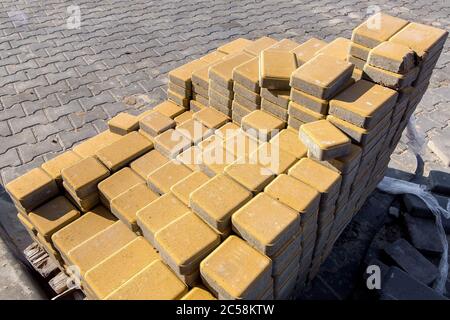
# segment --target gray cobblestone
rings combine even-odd
[[[17,150],[14,147],[13,149],[9,149],[7,152],[0,155],[0,169],[7,167],[16,166],[17,166],[23,163],[22,162],[19,157]]]
[[[38,111],[32,115],[21,118],[14,118],[9,121],[10,126],[13,134],[16,134],[22,131],[23,131],[23,129],[32,127],[35,125],[42,124],[46,124],[48,121],[43,110]]]
[[[9,135],[11,136],[0,138],[2,139],[2,143],[0,145],[0,154],[4,153],[10,149],[24,144],[32,144],[36,142],[36,140],[31,129],[29,128],[28,128],[14,135]]]
[[[68,149],[72,147],[77,143],[90,137],[94,136],[97,132],[92,124],[88,124],[83,127],[72,131],[68,131],[59,133],[59,137],[62,145],[64,149]]]
[[[46,139],[36,144],[25,144],[18,147],[18,151],[23,163],[27,163],[39,156],[49,152],[55,152],[63,149],[55,135]]]

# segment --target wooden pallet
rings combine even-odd
[[[68,284],[69,276],[64,273],[60,268],[60,267],[38,243],[34,242],[26,248],[25,248],[23,252],[26,259],[41,276],[45,279],[56,294],[51,300],[83,300],[85,297],[81,290],[74,288],[68,288]]]

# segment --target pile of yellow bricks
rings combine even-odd
[[[286,39],[279,41],[266,37],[257,40],[237,39],[169,73],[168,100],[138,116],[122,113],[110,120],[108,130],[80,144],[9,183],[6,188],[17,207],[19,219],[35,241],[42,246],[64,271],[71,266],[78,267],[82,290],[89,299],[286,299],[302,289],[317,273],[341,232],[384,176],[390,157],[410,117],[425,91],[447,36],[446,31],[379,13],[354,29],[351,40],[339,38],[328,44],[315,38],[302,44]]]

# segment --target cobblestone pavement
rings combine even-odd
[[[330,41],[339,36],[350,38],[352,29],[373,12],[367,5],[377,5],[385,12],[404,18],[437,26],[449,30],[450,4],[447,0],[435,1],[386,1],[329,0],[309,1],[276,0],[210,1],[189,0],[181,1],[98,1],[88,0],[76,1],[81,9],[81,29],[67,29],[67,8],[73,2],[53,0],[44,1],[4,0],[0,4],[0,167],[2,183],[6,182],[79,142],[105,129],[107,119],[124,110],[136,112],[165,98],[166,77],[169,70],[203,54],[236,37],[256,38],[265,35],[280,39],[286,37],[301,42],[313,36]],[[419,132],[429,137],[450,137],[450,98],[449,81],[450,65],[449,40],[439,61],[429,89],[416,113]],[[398,167],[414,164],[414,157],[408,156],[407,144],[401,144],[393,158]],[[147,105],[126,105],[123,98],[134,94],[142,94],[149,98]],[[427,167],[439,166],[438,160],[429,150],[423,156]]]

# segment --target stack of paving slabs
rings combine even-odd
[[[260,93],[261,89],[259,83],[259,57],[255,57],[244,63],[234,68],[232,73],[234,92],[235,92],[234,99],[232,103],[232,112],[231,116],[234,122],[240,125],[242,118],[254,110],[260,109],[261,103],[261,98]]]
[[[205,107],[209,106],[209,79],[208,74],[209,68],[227,56],[227,54],[219,51],[214,51],[200,58],[201,61],[207,62],[207,65],[203,67],[193,71],[191,76],[192,82],[192,99],[190,103],[190,109],[194,112],[198,111]]]
[[[252,59],[252,55],[242,51],[227,56],[217,63],[211,66],[208,71],[209,85],[209,90],[208,94],[209,98],[209,105],[213,108],[221,112],[230,117],[232,113],[232,105],[235,92],[234,92],[233,69],[238,66]]]
[[[255,40],[237,39],[198,59],[169,73],[169,99],[137,116],[121,113],[109,121],[107,130],[77,145],[6,185],[6,189],[17,208],[19,221],[31,236],[67,274],[80,274],[80,288],[89,299],[205,299],[287,299],[303,290],[330,253],[336,240],[384,175],[390,158],[409,119],[428,85],[432,70],[441,52],[447,33],[438,29],[379,14],[381,29],[373,31],[369,20],[355,30],[351,42],[340,37],[328,44],[313,38],[301,45],[286,39],[278,42],[266,37]],[[356,55],[355,44],[368,48],[364,61],[364,79],[355,79],[354,66],[344,58],[346,50]],[[415,77],[411,82],[409,76],[414,69]]]
[[[359,70],[363,70],[364,66],[368,59],[370,50],[381,44],[381,43],[389,40],[392,36],[398,32],[408,24],[408,21],[395,17],[390,16],[381,12],[372,16],[366,21],[353,30],[351,39],[352,43],[351,43],[348,57],[348,61],[354,64]]]
[[[302,65],[292,73],[290,81],[291,88],[290,99],[288,110],[288,125],[293,128],[298,130],[302,124],[323,119],[328,115],[329,100],[339,92],[353,82],[352,76],[353,68],[353,64],[327,54],[319,54]]]
[[[259,80],[261,88],[261,95],[264,97],[262,102],[261,109],[269,113],[286,122],[288,119],[288,111],[287,113],[288,101],[287,96],[290,89],[290,84],[289,84],[291,75],[297,68],[297,60],[295,54],[286,50],[282,50],[274,48],[270,48],[261,52],[259,62]]]
[[[364,66],[364,72],[363,76],[371,81],[396,90],[400,90],[405,88],[411,86],[417,77],[419,69],[417,65],[417,58],[415,52],[407,46],[393,42],[388,41],[380,44],[371,50],[370,51],[367,62]]]
[[[320,195],[316,232],[312,231],[305,241],[302,260],[305,264],[302,270],[305,270],[307,264],[311,261],[311,270],[308,271],[310,279],[314,277],[318,270],[322,261],[322,257],[326,247],[331,230],[333,226],[335,209],[336,202],[339,196],[339,192],[341,183],[341,177],[340,173],[322,164],[318,161],[310,158],[304,158],[299,160],[296,164],[289,169],[288,175],[299,180],[317,191]],[[302,281],[308,275],[306,272],[302,274]]]
[[[392,117],[397,106],[398,94],[395,90],[381,86],[366,80],[359,80],[353,85],[335,97],[330,103],[330,114],[327,119],[351,138],[353,143],[361,147],[361,153],[360,168],[354,182],[351,190],[352,200],[356,202],[358,207],[362,204],[364,200],[373,189],[369,191],[364,186],[372,187],[373,181],[367,178],[373,175],[384,174],[390,154],[391,149],[385,148],[385,142],[391,139],[390,132]],[[385,160],[382,167],[378,164],[381,159]]]
[[[110,120],[108,122],[108,126],[110,131],[117,134],[121,135],[125,135],[133,131],[135,131],[139,129],[139,121],[138,117],[135,116],[124,112],[118,114]]]
[[[391,148],[395,148],[401,136],[401,134],[407,123],[409,118],[412,114],[419,103],[427,88],[434,68],[444,47],[444,44],[448,36],[448,32],[444,30],[421,24],[411,22],[404,28],[393,36],[389,41],[400,45],[407,46],[413,50],[418,60],[418,71],[417,76],[412,85],[399,91],[399,100],[404,99],[397,104],[401,105],[403,101],[408,101],[406,109],[397,130],[391,143]],[[396,111],[400,112],[400,108]]]
[[[189,109],[190,104],[190,100],[192,96],[193,91],[192,78],[192,73],[195,71],[208,66],[209,62],[201,59],[197,59],[199,60],[194,60],[173,70],[169,72],[169,80],[167,94],[168,99],[176,104],[185,108]]]
[[[93,157],[88,157],[67,168],[63,169],[61,173],[63,182],[62,183],[66,192],[66,196],[73,201],[82,212],[86,212],[96,206],[99,202],[99,194],[97,184],[109,176],[110,172],[100,161]]]
[[[303,43],[292,49],[291,52],[295,54],[297,61],[298,66],[302,65],[314,57],[318,51],[327,45],[328,44],[324,41],[319,39],[314,38],[310,38],[310,39]]]
[[[285,299],[295,285],[299,269],[301,247],[300,226],[300,216],[298,212],[270,196],[264,192],[259,194],[240,209],[233,216],[233,230],[257,250],[269,257],[272,261],[273,294],[276,299]],[[275,224],[278,228],[269,228],[269,224]]]

